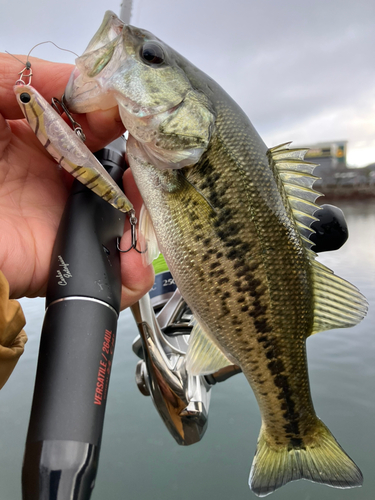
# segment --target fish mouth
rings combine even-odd
[[[71,75],[65,90],[65,100],[70,111],[77,113],[84,113],[100,109],[105,110],[117,105],[116,100],[103,87],[101,82],[109,79],[111,74],[115,72],[117,68],[113,61],[118,57],[120,52],[123,59],[125,55],[121,46],[122,32],[125,25],[113,12],[107,10],[101,25],[89,43],[83,54],[75,60],[76,66]],[[106,56],[106,53],[108,61],[104,68],[103,75],[94,74],[97,61]]]
[[[104,110],[109,109],[117,105],[116,100],[109,93],[105,93],[97,80],[85,78],[78,68],[75,68],[72,73],[69,80],[64,93],[64,98],[69,110],[74,113],[86,113],[100,109]]]
[[[76,59],[76,66],[71,75],[65,91],[65,100],[70,111],[74,113],[84,113],[109,109],[118,105],[123,123],[127,129],[134,123],[134,119],[148,119],[153,116],[164,113],[180,104],[187,91],[185,87],[181,90],[183,95],[176,91],[172,98],[167,94],[158,102],[152,100],[145,91],[141,96],[137,82],[144,73],[139,74],[139,51],[141,44],[150,39],[156,39],[153,35],[144,30],[125,24],[112,12],[108,11],[105,15],[102,23],[82,55]]]
[[[106,11],[101,25],[89,43],[84,52],[84,54],[89,53],[95,51],[100,48],[112,41],[120,35],[121,35],[125,23],[119,19],[117,15],[111,11]]]

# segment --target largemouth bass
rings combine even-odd
[[[341,448],[325,425],[316,416],[310,394],[306,356],[306,339],[316,332],[355,325],[366,315],[367,303],[356,288],[316,261],[309,238],[317,194],[312,188],[314,165],[304,161],[305,150],[291,149],[286,145],[268,149],[244,113],[219,85],[167,45],[147,31],[123,24],[113,13],[107,12],[102,25],[83,55],[76,60],[76,67],[65,93],[70,110],[84,112],[112,105],[117,102],[123,122],[129,132],[127,154],[134,177],[143,197],[160,248],[181,292],[197,319],[190,343],[187,364],[191,374],[210,373],[232,362],[241,367],[257,398],[262,418],[262,424],[256,453],[250,475],[250,487],[258,496],[265,496],[287,482],[302,478],[340,488],[348,488],[362,485],[361,471]]]

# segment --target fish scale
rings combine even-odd
[[[325,425],[316,417],[310,393],[306,355],[306,340],[309,335],[323,330],[356,325],[367,312],[366,301],[356,288],[316,261],[309,238],[317,194],[312,188],[314,180],[312,165],[304,161],[304,151],[290,149],[287,144],[268,149],[244,113],[219,85],[166,44],[147,31],[124,24],[116,39],[115,56],[107,50],[105,67],[94,77],[90,77],[90,66],[97,69],[107,45],[113,48],[111,26],[120,22],[113,13],[108,12],[84,55],[76,60],[78,71],[74,72],[65,93],[71,111],[84,112],[104,106],[110,96],[118,102],[121,119],[129,133],[127,152],[131,169],[147,209],[143,213],[147,223],[140,226],[154,229],[143,236],[150,248],[154,248],[154,234],[177,285],[196,318],[186,358],[186,368],[191,375],[207,374],[231,363],[239,365],[254,391],[262,417],[262,425],[249,482],[251,488],[258,496],[264,496],[290,481],[303,478],[341,488],[359,486],[362,482],[362,473],[341,448]]]
[[[284,440],[297,439],[301,438],[299,432],[289,435],[284,428],[289,422],[289,415],[282,406],[283,402],[289,409],[294,401],[290,398],[276,399],[281,393],[280,388],[275,385],[275,378],[281,373],[287,373],[288,387],[291,387],[291,392],[297,397],[300,385],[302,389],[302,393],[306,392],[307,370],[302,378],[298,369],[298,386],[294,378],[295,371],[291,365],[291,370],[287,370],[284,363],[275,364],[269,354],[273,351],[289,351],[288,357],[291,357],[290,349],[280,348],[278,344],[283,345],[285,336],[281,330],[277,336],[276,326],[271,329],[272,318],[267,318],[265,309],[270,306],[270,298],[263,303],[263,309],[256,311],[254,304],[261,301],[263,294],[257,294],[257,288],[253,286],[253,290],[245,291],[256,281],[261,285],[267,279],[264,262],[260,257],[261,249],[258,248],[257,268],[262,267],[262,274],[254,275],[248,270],[244,271],[245,267],[249,267],[248,263],[252,263],[254,251],[243,252],[242,247],[244,242],[254,242],[254,237],[248,230],[240,232],[238,245],[231,246],[230,251],[226,253],[232,263],[232,275],[237,278],[228,282],[227,286],[228,290],[237,291],[238,297],[233,297],[235,302],[225,308],[232,313],[232,320],[227,324],[219,325],[224,332],[233,329],[233,316],[237,316],[234,323],[242,326],[234,329],[237,334],[236,339],[242,340],[238,348],[237,340],[234,346],[225,344],[225,338],[221,339],[217,333],[220,342],[239,362],[245,374],[252,386],[261,406],[265,408],[263,419],[268,427],[273,428],[272,433],[278,436],[278,443],[284,433]],[[199,164],[191,171],[196,177],[202,176],[202,183],[196,182],[202,193],[212,204],[215,209],[216,192],[221,189],[220,178],[225,176],[225,172],[232,172],[233,167],[226,165],[224,159],[226,155],[220,146],[215,148],[216,143],[220,144],[220,140],[212,139],[211,147],[200,163],[204,164],[201,169]],[[249,212],[254,213],[253,217],[256,218],[256,212],[260,210],[264,212],[262,207],[256,203],[256,193],[250,193],[249,199],[253,200],[251,207],[243,206],[244,213],[240,213],[242,205],[233,202],[233,208],[226,217],[220,217],[220,211],[216,218],[230,228],[234,225],[245,227],[244,220],[249,217]],[[297,312],[294,316],[298,319],[299,336],[301,340],[302,357],[305,358],[304,345],[307,334],[301,328],[300,318],[303,314],[307,317],[307,310],[310,314],[310,328],[312,321],[312,313],[308,299],[306,308],[303,303],[299,308],[295,308],[299,294],[303,295],[303,288],[307,289],[306,278],[301,280],[301,276],[296,276],[297,281],[302,281],[302,291],[298,293],[298,287],[292,282],[291,287],[296,296],[292,298],[293,309]],[[278,289],[281,284],[285,285],[288,274],[285,252],[282,253],[283,266],[278,265],[279,261],[272,258],[268,281],[274,280],[274,286],[270,285],[270,289]],[[293,313],[285,302],[284,295],[277,294],[271,307],[276,308],[277,304],[276,300],[281,301],[278,309],[284,309],[283,316],[288,318],[287,322],[290,330],[294,333],[296,327],[291,320]],[[279,248],[275,239],[275,232],[271,223],[267,223],[261,229],[265,234],[264,239],[272,237],[269,241],[272,246]],[[216,183],[211,183],[209,179],[215,176],[215,168],[207,178],[206,155],[210,164],[220,166],[224,173],[215,177]],[[226,199],[217,202],[219,206],[223,205],[227,207],[230,199],[236,200],[244,198],[244,188],[235,193],[227,194]],[[221,223],[218,227],[221,237],[215,248],[220,248],[233,241],[233,230],[227,239],[224,231],[220,231]],[[261,384],[253,377],[254,359],[259,360],[262,367]],[[276,407],[284,418],[279,419],[279,426],[275,426],[275,416],[268,418],[269,411],[274,415]],[[255,336],[255,342],[249,342],[249,329],[261,335]],[[310,401],[304,403],[305,414],[313,411]],[[199,316],[199,300],[190,303],[194,311],[196,310]],[[223,180],[226,193],[233,180]],[[276,394],[271,404],[272,411],[267,407],[272,393]],[[242,300],[250,305],[249,310],[243,310]],[[217,124],[217,135],[221,134],[220,124]],[[281,269],[285,270],[278,279],[277,272]],[[221,267],[228,267],[227,263],[222,262]],[[295,358],[301,363],[301,354]],[[241,177],[246,179],[246,171]],[[252,348],[253,352],[246,350],[248,347]],[[297,348],[294,341],[292,348]],[[264,258],[267,262],[267,252]],[[293,271],[296,266],[292,263]],[[248,164],[244,158],[244,165]],[[272,186],[270,181],[267,186]],[[267,345],[272,344],[272,349]],[[191,181],[194,185],[194,177]],[[235,217],[237,221],[231,220]],[[250,244],[250,248],[255,246]],[[224,319],[224,314],[220,319]],[[212,324],[212,319],[208,322]],[[266,402],[262,401],[266,397]],[[241,302],[237,303],[239,298]]]

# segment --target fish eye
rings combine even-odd
[[[165,58],[163,49],[160,46],[160,45],[154,42],[146,42],[142,47],[140,53],[142,59],[147,63],[153,65],[159,65],[163,63]]]
[[[25,104],[30,102],[31,98],[30,94],[26,93],[28,92],[24,92],[20,94],[20,99],[22,103],[26,103]]]

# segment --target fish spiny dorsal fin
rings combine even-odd
[[[314,231],[310,226],[313,221],[317,220],[313,215],[319,206],[315,204],[315,200],[322,194],[312,189],[313,184],[319,178],[312,174],[317,165],[303,160],[308,149],[289,149],[290,143],[285,143],[270,149],[268,153],[271,158],[276,169],[291,207],[297,228],[306,247],[310,249],[313,245],[309,238]]]

